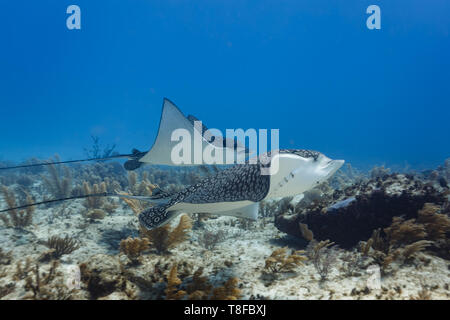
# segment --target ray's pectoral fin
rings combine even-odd
[[[195,137],[199,134],[202,152],[208,147],[217,151],[221,150],[223,155],[228,150],[232,150],[241,156],[245,155],[245,146],[239,142],[232,141],[227,144],[225,139],[221,136],[208,139],[203,135],[208,128],[202,124],[202,127],[197,128],[194,123],[199,120],[193,116],[186,117],[174,103],[165,98],[164,101],[159,127],[156,139],[150,150],[144,155],[139,154],[138,162],[156,165],[167,165],[171,166],[176,165],[198,165],[203,163],[194,162],[192,158],[186,163],[174,163],[172,157],[172,152],[178,144],[184,145],[186,142],[186,148],[191,150],[191,154],[194,154],[194,145],[196,141]],[[131,170],[139,165],[135,162],[129,162],[127,165]],[[181,135],[183,132],[183,138]]]
[[[260,203],[256,202],[249,205],[240,208],[227,211],[219,212],[217,212],[217,214],[222,215],[235,216],[235,217],[251,219],[252,220],[257,220],[258,216],[259,208],[259,204]]]
[[[170,207],[166,204],[162,204],[147,209],[141,212],[138,217],[140,222],[142,226],[149,230],[156,228],[161,227],[168,223],[177,216],[182,213],[182,211],[176,210],[166,210]]]

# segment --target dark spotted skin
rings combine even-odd
[[[238,164],[228,169],[219,172],[215,175],[204,179],[195,185],[190,186],[182,191],[168,197],[168,202],[142,211],[139,215],[140,222],[145,228],[150,229],[163,225],[171,218],[174,212],[167,209],[180,202],[195,204],[213,203],[224,202],[249,201],[258,202],[264,199],[268,193],[270,188],[270,175],[261,175],[261,167],[270,167],[270,153],[261,156],[261,161],[254,164]],[[314,157],[316,160],[320,153],[314,151],[294,149],[283,149],[278,153],[289,153],[298,155],[302,157]]]

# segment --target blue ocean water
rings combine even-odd
[[[450,4],[447,0],[424,1],[416,0],[402,1],[362,0],[254,1],[235,0],[221,1],[81,1],[16,1],[2,2],[0,9],[0,107],[1,113],[0,138],[0,160],[23,160],[31,157],[48,158],[58,153],[62,159],[84,158],[83,148],[91,146],[91,135],[98,136],[103,144],[116,144],[118,151],[126,153],[134,147],[147,151],[156,136],[163,97],[171,99],[187,114],[193,114],[208,126],[224,130],[228,128],[280,128],[280,147],[313,149],[362,167],[378,164],[401,167],[407,164],[417,169],[434,168],[450,156],[450,61]],[[381,30],[368,30],[366,8],[373,3],[381,7]],[[76,3],[81,9],[81,30],[68,30],[66,7]]]

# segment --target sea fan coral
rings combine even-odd
[[[45,242],[44,243],[48,248],[53,249],[52,255],[54,259],[59,259],[62,255],[69,254],[76,250],[80,247],[80,245],[78,241],[68,236],[66,236],[63,238],[56,236],[52,236]]]

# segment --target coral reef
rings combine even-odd
[[[210,215],[206,213],[179,216],[164,227],[149,231],[139,229],[139,222],[128,206],[137,214],[153,204],[126,198],[127,206],[105,197],[90,197],[38,208],[26,210],[3,214],[0,235],[0,299],[20,299],[183,299],[450,299],[448,268],[450,257],[450,212],[448,180],[450,171],[450,159],[435,170],[397,174],[382,166],[363,173],[349,165],[338,171],[332,179],[301,195],[260,203],[259,220],[253,223],[233,217]],[[54,199],[57,192],[66,193],[66,184],[70,195],[122,192],[131,195],[156,195],[177,190],[221,169],[217,167],[173,168],[145,166],[128,175],[119,161],[53,166],[46,169],[35,167],[0,173],[1,191],[0,205],[4,208],[29,203],[34,199]],[[52,185],[40,179],[43,173]],[[40,163],[36,158],[25,162]],[[380,282],[372,282],[378,274]]]
[[[47,239],[44,243],[44,245],[51,249],[49,257],[55,259],[59,259],[62,255],[69,254],[78,249],[80,245],[78,241],[68,236],[66,236],[63,238],[57,236],[53,236]]]
[[[416,253],[427,249],[431,250],[444,258],[448,258],[449,253],[449,242],[447,234],[450,232],[450,217],[439,213],[440,207],[430,203],[426,203],[423,208],[419,210],[417,218],[410,219],[406,220],[401,217],[394,217],[391,225],[383,229],[378,229],[374,231],[370,239],[365,243],[361,243],[361,251],[366,256],[370,255],[382,268],[384,272],[393,261],[399,260],[403,263],[410,261]]]
[[[33,293],[24,297],[24,299],[32,299],[45,300],[52,299],[53,295],[51,291],[46,287],[55,277],[56,270],[59,264],[57,260],[53,261],[48,273],[42,277],[39,268],[39,264],[36,264],[33,270],[34,276],[30,275],[25,279],[26,283],[25,287],[26,291],[30,291]]]
[[[141,239],[139,238],[129,238],[122,240],[120,243],[120,252],[124,253],[132,262],[134,264],[135,264],[139,263],[139,259],[143,251],[145,251],[150,248],[149,247],[149,240],[146,238]]]
[[[282,212],[275,217],[275,224],[279,230],[297,237],[303,238],[300,224],[306,224],[318,240],[330,240],[345,248],[349,248],[355,245],[360,241],[368,239],[376,228],[384,228],[390,225],[394,217],[402,216],[407,219],[416,218],[420,209],[428,202],[442,205],[446,200],[445,192],[441,192],[421,181],[412,177],[399,174],[393,174],[384,178],[373,179],[363,183],[353,185],[341,190],[336,190],[323,201],[306,208],[297,205],[294,211]]]
[[[34,206],[29,206],[22,210],[12,209],[8,211],[9,219],[5,214],[1,214],[0,218],[7,227],[22,228],[27,226],[31,224],[32,222],[33,215],[35,208]],[[13,208],[17,206],[16,203],[16,199],[13,193],[5,186],[1,186],[0,190],[9,208]],[[34,202],[32,197],[27,193],[26,200],[26,204],[31,204]]]
[[[86,209],[85,214],[85,218],[92,220],[98,220],[103,219],[106,215],[106,213],[112,213],[119,206],[108,198],[100,196],[91,196],[93,197],[88,197],[84,200],[83,204]],[[85,181],[83,183],[83,195],[100,194],[107,194],[107,185],[105,181],[99,184],[94,184],[92,187],[89,182]]]
[[[71,193],[72,189],[72,175],[70,169],[66,166],[56,165],[50,164],[45,167],[47,168],[49,177],[42,175],[42,179],[44,183],[44,185],[52,196],[56,199],[61,198],[69,197]],[[57,162],[61,160],[58,155],[56,155],[54,160],[50,162]]]
[[[320,281],[325,281],[328,277],[330,269],[336,261],[336,252],[333,248],[334,243],[328,240],[318,242],[316,241],[311,241],[308,247],[308,255],[312,262],[316,270],[320,276]]]
[[[141,180],[138,184],[138,175],[136,172],[132,171],[128,173],[128,180],[129,184],[128,189],[128,193],[135,195],[144,196],[148,196],[152,195],[152,191],[157,187],[149,182],[148,177],[148,172],[143,172],[141,179]]]
[[[209,283],[206,277],[202,276],[203,268],[199,268],[194,274],[190,284],[186,285],[186,290],[179,290],[178,286],[182,285],[183,281],[177,276],[177,267],[175,264],[171,269],[167,278],[167,287],[165,291],[166,299],[173,300],[177,300],[186,298],[190,300],[236,300],[240,297],[241,293],[237,287],[238,279],[233,277],[229,279],[221,286],[215,287]]]
[[[307,260],[307,257],[303,255],[306,252],[302,250],[298,250],[288,255],[286,246],[275,250],[272,253],[265,261],[265,269],[269,272],[273,274],[285,272],[294,272],[295,268],[299,266],[303,265],[303,261]]]
[[[183,241],[186,240],[192,227],[192,221],[188,215],[182,215],[177,226],[172,229],[170,225],[167,224],[161,227],[150,230],[141,229],[141,237],[149,239],[151,243],[151,247],[155,248],[158,253],[162,253],[166,252],[171,248]]]
[[[171,269],[167,278],[167,287],[165,291],[167,301],[168,300],[177,300],[181,299],[185,296],[186,296],[187,292],[182,290],[178,290],[177,287],[178,286],[182,283],[181,279],[178,278],[177,273],[177,267],[175,264]]]
[[[122,199],[132,210],[136,215],[140,213],[144,210],[147,208],[145,207],[147,206],[143,205],[143,202],[136,199],[128,198],[122,198]],[[122,192],[118,192],[118,194],[125,195],[130,195],[130,193]]]
[[[89,299],[101,299],[114,293],[115,292],[119,292],[124,293],[125,298],[134,297],[132,286],[128,284],[122,271],[118,263],[117,259],[106,255],[97,255],[91,257],[88,261],[80,264],[79,266],[81,277],[81,289],[87,291]]]

